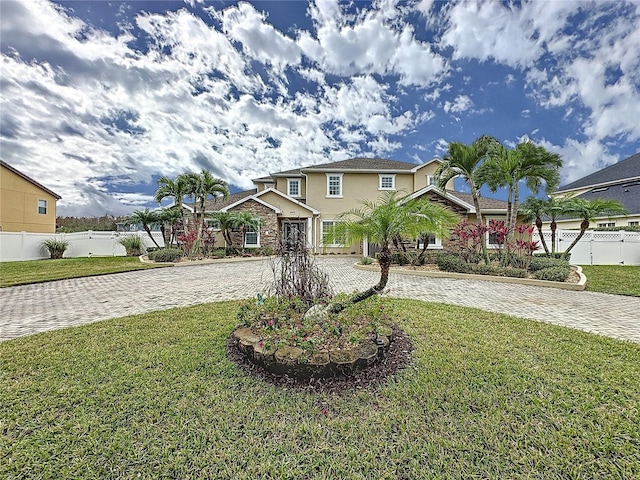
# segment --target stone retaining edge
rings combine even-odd
[[[489,281],[503,283],[528,285],[545,287],[576,291],[583,291],[586,287],[587,277],[582,273],[582,269],[579,265],[574,265],[580,278],[579,283],[574,283],[558,282],[534,279],[473,274],[467,274],[451,272],[432,272],[420,270],[414,270],[395,268],[390,268],[390,273],[441,278],[466,279],[472,280]],[[380,271],[379,266],[367,265],[363,265],[355,263],[354,268],[367,271]]]

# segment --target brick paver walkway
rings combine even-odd
[[[217,301],[253,297],[259,292],[264,292],[272,277],[268,259],[253,261],[231,262],[158,269],[68,280],[0,289],[0,341],[49,330],[80,325],[100,320],[151,311]],[[640,298],[481,281],[422,277],[391,273],[389,284],[391,296],[424,300],[473,307],[570,327],[640,343]],[[317,262],[330,276],[336,290],[347,292],[364,289],[376,283],[379,277],[378,273],[353,269],[354,257],[320,257]]]

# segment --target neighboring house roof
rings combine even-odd
[[[636,154],[596,172],[581,178],[573,182],[558,188],[557,193],[583,188],[593,186],[597,186],[635,179],[640,179],[640,152]]]
[[[576,197],[588,200],[601,199],[617,200],[623,205],[629,214],[640,214],[640,179],[629,182],[624,182],[604,187],[595,188]]]
[[[62,198],[62,197],[33,179],[13,167],[0,159],[0,165],[6,168],[15,174],[21,177],[42,190],[53,196],[58,200]]]

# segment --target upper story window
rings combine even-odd
[[[287,179],[287,192],[289,196],[295,197],[299,197],[300,195],[300,179],[296,178],[291,178],[293,179]]]
[[[336,174],[331,173],[327,173],[327,197],[342,197],[342,179],[343,175],[342,173]]]
[[[395,175],[389,174],[379,174],[379,190],[395,190]]]
[[[38,202],[38,214],[41,214],[46,215],[47,213],[47,200],[39,199]]]
[[[432,175],[426,175],[426,186],[434,185],[436,184],[435,179],[436,178]]]

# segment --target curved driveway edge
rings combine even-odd
[[[248,298],[267,291],[272,278],[269,258],[247,262],[219,262],[180,268],[164,268],[66,280],[0,289],[0,340],[6,340],[49,330],[81,325],[100,320],[165,309],[226,300]],[[462,279],[438,278],[390,273],[390,296],[466,306],[556,324],[640,343],[640,298],[581,291],[570,291],[534,286]],[[353,269],[354,257],[349,256],[329,257],[317,257],[317,264],[329,274],[335,290],[341,292],[360,291],[378,282],[379,273]]]

